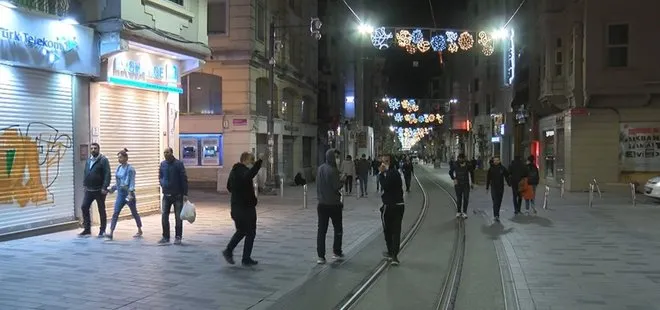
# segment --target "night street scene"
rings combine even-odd
[[[660,44],[653,40],[660,31],[660,0],[0,0],[0,310],[218,310],[660,310],[660,60]]]

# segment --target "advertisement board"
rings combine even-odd
[[[633,123],[621,123],[619,139],[620,141],[620,163],[622,171],[641,172],[649,172],[660,171],[660,122],[637,122]]]

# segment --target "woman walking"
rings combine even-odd
[[[135,177],[136,173],[134,168],[128,163],[128,149],[124,149],[118,153],[117,156],[119,164],[115,172],[116,182],[108,192],[112,193],[118,190],[117,194],[111,224],[110,233],[105,235],[107,239],[112,240],[119,216],[123,208],[127,203],[139,231],[134,236],[134,238],[138,238],[143,235],[141,218],[137,211],[136,205],[135,188]]]

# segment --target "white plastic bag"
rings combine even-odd
[[[196,212],[195,205],[189,201],[185,201],[181,212],[180,217],[183,220],[185,220],[192,224],[195,220],[196,218]]]

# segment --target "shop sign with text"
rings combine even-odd
[[[108,81],[112,83],[133,87],[157,91],[182,93],[183,91],[179,82],[180,75],[179,70],[179,64],[176,60],[143,52],[127,51],[112,56],[108,59],[107,70]]]
[[[647,123],[637,122],[635,123],[622,123],[620,126],[620,159],[621,169],[624,171],[651,172],[660,171],[660,122],[649,122]]]

